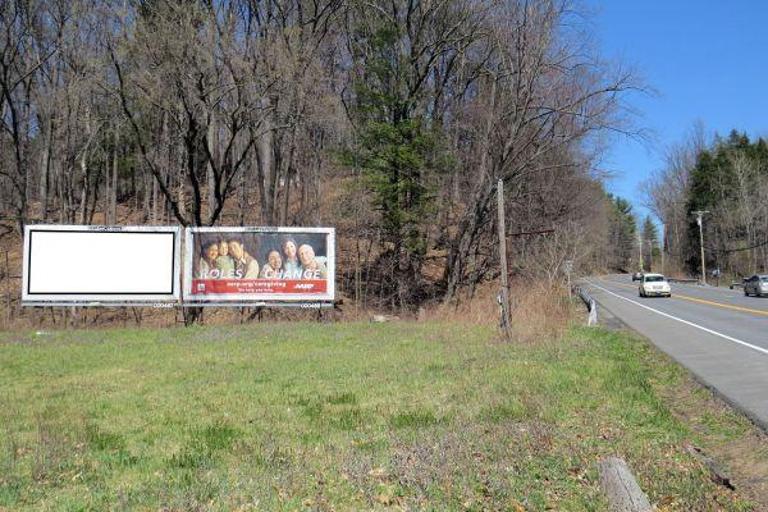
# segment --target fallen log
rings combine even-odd
[[[653,509],[647,497],[640,488],[625,461],[617,457],[608,457],[598,462],[598,468],[601,487],[609,502],[609,510],[613,512],[649,512]]]

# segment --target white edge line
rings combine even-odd
[[[590,285],[618,298],[626,301],[665,317],[675,320],[708,333],[722,338],[734,343],[741,345],[759,352],[768,355],[768,349],[763,348],[713,330],[658,310],[650,307],[628,298],[615,293],[588,280],[584,280]]]

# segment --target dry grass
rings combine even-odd
[[[511,319],[511,338],[515,341],[527,343],[559,340],[575,322],[578,305],[567,299],[567,291],[564,287],[550,284],[544,281],[529,281],[519,280],[512,283],[510,287]],[[472,298],[462,297],[455,303],[441,305],[426,309],[420,316],[420,320],[453,321],[459,320],[463,323],[474,325],[499,326],[500,307],[497,301],[498,285],[494,283],[486,283],[477,289]]]
[[[567,298],[567,290],[561,286],[553,286],[543,281],[528,283],[520,283],[512,287],[511,327],[514,339],[525,342],[534,342],[544,340],[552,342],[560,340],[576,320],[574,303]]]

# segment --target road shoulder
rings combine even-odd
[[[663,399],[671,414],[690,429],[692,434],[690,448],[695,448],[718,464],[740,495],[754,503],[756,510],[768,510],[768,434],[715,389],[703,382],[693,373],[658,348],[647,338],[633,331],[609,312],[608,324],[614,326],[604,328],[621,330],[636,341],[648,347],[648,364],[660,368],[676,368],[672,371],[660,371],[659,376],[651,382],[655,392]],[[669,510],[676,510],[675,505],[671,500]],[[723,496],[728,495],[727,489],[723,488]]]
[[[657,345],[654,341],[622,320],[605,301],[598,301],[598,322],[601,328],[614,331],[621,331],[649,348],[650,363],[661,368],[670,365],[679,370],[671,380],[663,375],[653,383],[657,394],[663,398],[673,416],[688,426],[694,434],[691,447],[700,451],[723,467],[724,471],[740,494],[755,504],[755,510],[768,510],[768,437],[766,428],[768,423],[722,393],[698,374]],[[674,501],[670,501],[671,510],[675,507]]]

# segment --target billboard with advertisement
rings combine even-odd
[[[247,227],[223,227],[219,228],[187,228],[185,233],[184,302],[244,303],[267,302],[330,302],[334,301],[335,263],[335,230],[330,228]]]
[[[180,277],[181,229],[177,227],[45,225],[28,225],[24,229],[22,302],[28,304],[152,303],[168,303],[179,302],[181,297]]]

